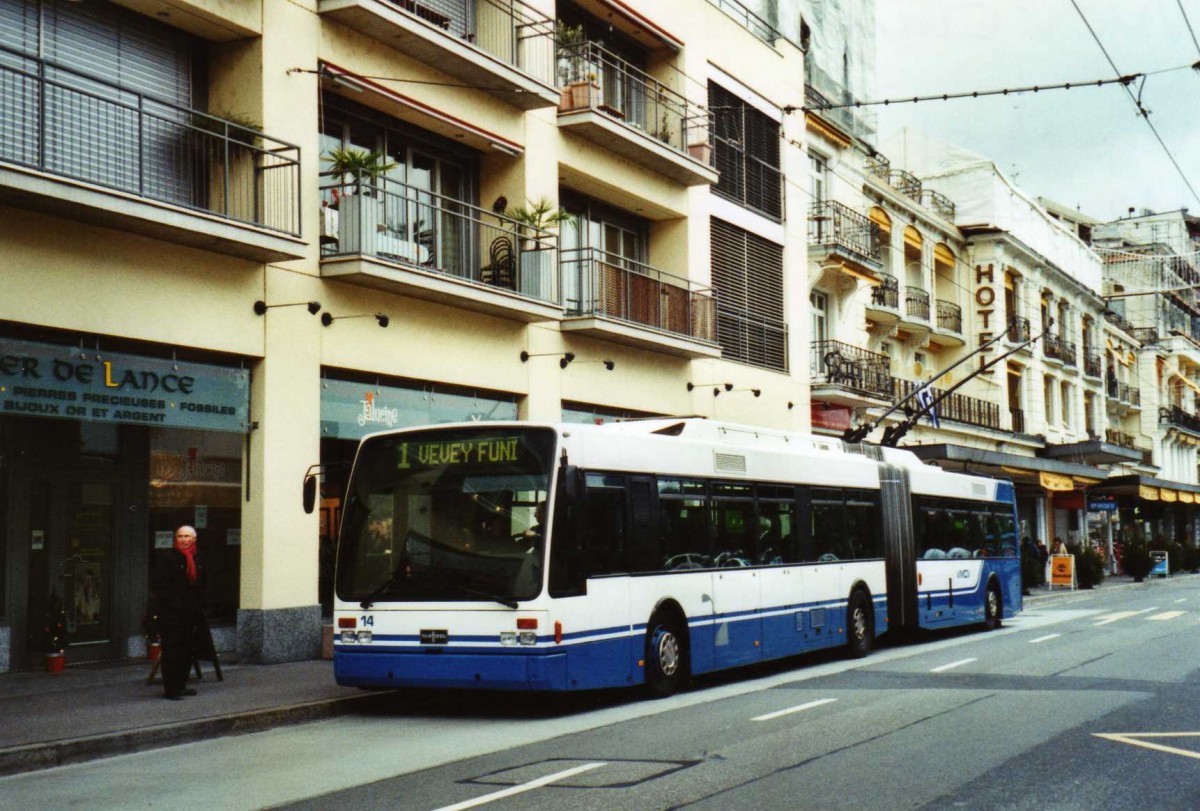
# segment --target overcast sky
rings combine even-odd
[[[1169,210],[1185,207],[1200,215],[1200,202],[1193,196],[1120,85],[987,99],[925,102],[877,109],[880,144],[899,127],[910,126],[989,157],[1030,196],[1044,196],[1102,219],[1124,216],[1129,207]],[[1113,78],[1112,69],[1070,0],[877,0],[877,99]],[[1196,64],[1200,56],[1180,9],[1180,1],[1194,31],[1200,36],[1200,0],[1076,0],[1122,75]],[[1148,77],[1142,95],[1142,104],[1193,187],[1200,193],[1200,73],[1189,68]]]

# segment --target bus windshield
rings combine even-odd
[[[547,497],[555,442],[555,432],[546,429],[481,427],[464,429],[437,429],[371,438],[362,444],[348,491],[338,553],[336,578],[338,597],[348,601],[490,601],[515,606],[515,601],[535,598],[541,589],[544,549],[538,508]]]

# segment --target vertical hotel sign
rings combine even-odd
[[[184,361],[175,361],[0,338],[0,416],[29,416],[101,422],[246,432],[249,422],[249,371]]]

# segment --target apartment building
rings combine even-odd
[[[657,3],[628,0],[328,0],[225,3],[214,0],[0,0],[0,251],[6,258],[0,302],[0,671],[39,663],[42,621],[53,597],[66,603],[73,662],[141,656],[149,561],[179,523],[195,524],[212,573],[208,610],[221,649],[237,649],[245,661],[282,661],[316,656],[332,589],[334,547],[347,462],[359,437],[381,428],[458,420],[582,420],[690,413],[788,429],[808,427],[807,164],[800,12],[766,20],[733,0]],[[301,511],[301,481],[312,464],[325,464],[319,513]]]

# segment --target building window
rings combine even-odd
[[[828,173],[828,166],[824,157],[810,153],[810,194],[812,203],[820,203],[826,200],[826,185]]]
[[[1061,422],[1064,428],[1069,428],[1072,423],[1072,387],[1068,381],[1062,381],[1060,384],[1060,392]]]
[[[714,218],[711,222],[712,282],[717,299],[718,340],[721,345],[723,357],[781,371],[787,371],[787,326],[783,319],[783,259],[781,246]]]
[[[775,220],[782,220],[782,175],[780,169],[780,126],[773,119],[746,104],[734,94],[710,81],[708,98],[710,112],[714,121],[715,164],[721,176],[713,191],[719,195]]]
[[[1043,380],[1044,413],[1047,426],[1053,423],[1055,412],[1054,407],[1055,391],[1056,387],[1055,380],[1052,376],[1046,375]]]

